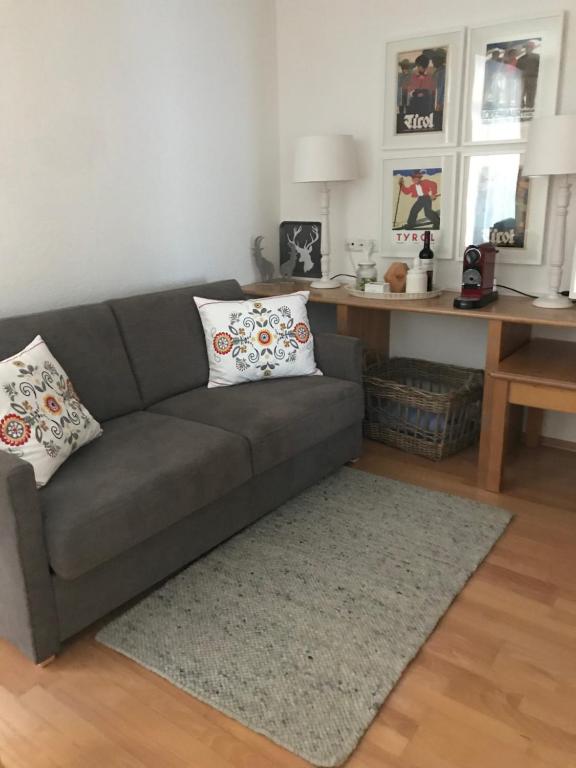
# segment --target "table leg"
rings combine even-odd
[[[489,457],[487,462],[485,486],[488,491],[499,492],[501,487],[508,421],[508,413],[509,409],[508,398],[509,383],[505,380],[495,379],[493,381],[489,431],[490,445]]]
[[[488,324],[488,334],[486,354],[484,388],[478,473],[478,486],[488,489],[488,474],[492,448],[491,427],[495,380],[490,376],[491,372],[497,369],[500,362],[528,342],[531,336],[531,326],[526,324],[510,323],[497,320],[490,320]],[[511,409],[507,407],[505,416],[507,421],[505,435],[518,438],[521,414],[517,408]],[[513,413],[513,429],[509,432],[508,423],[510,413]]]
[[[385,355],[389,355],[390,319],[390,312],[379,309],[376,310],[362,307],[337,305],[337,329],[339,334],[360,338],[364,343],[366,349]]]
[[[528,447],[535,448],[540,444],[540,436],[541,436],[544,411],[538,408],[528,408],[527,413],[525,437],[525,442]]]
[[[341,304],[336,307],[337,315],[337,330],[338,334],[343,335],[349,335],[349,309],[350,309],[347,305]]]

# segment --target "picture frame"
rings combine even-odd
[[[576,300],[576,244],[575,246],[572,255],[571,276],[569,288],[569,296],[572,300]]]
[[[382,111],[382,149],[402,151],[430,147],[455,146],[459,139],[460,102],[464,56],[465,29],[459,28],[436,34],[387,41],[385,55],[385,76]]]
[[[413,258],[422,247],[425,229],[431,230],[431,247],[438,259],[453,259],[455,209],[457,190],[457,174],[458,158],[456,152],[422,152],[384,155],[381,166],[381,257],[402,260]]]
[[[322,227],[320,222],[302,221],[283,221],[280,225],[280,273],[283,278],[298,278],[309,279],[320,278],[322,274],[321,265],[321,255]]]
[[[542,259],[549,186],[549,177],[528,178],[521,175],[521,164],[526,149],[513,146],[476,148],[462,151],[459,199],[463,202],[459,212],[457,248],[458,258],[462,259],[465,248],[469,245],[489,241],[498,248],[497,263],[524,265],[542,265]]]
[[[523,142],[527,140],[531,118],[556,113],[564,21],[564,13],[553,15],[522,19],[470,28],[467,35],[467,50],[463,144],[495,144]]]

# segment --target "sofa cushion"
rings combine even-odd
[[[211,426],[145,412],[138,412],[105,423],[102,437],[71,457],[49,484],[39,492],[50,564],[59,577],[72,579],[105,562],[198,510],[223,494],[248,480],[251,475],[249,448],[244,438]]]
[[[11,357],[27,345],[38,335],[42,336],[54,356],[67,373],[80,399],[96,420],[103,421],[141,409],[142,403],[118,327],[111,309],[104,304],[94,304],[4,319],[0,320],[0,359]]]
[[[227,280],[179,289],[114,300],[109,303],[118,321],[145,405],[150,404],[196,387],[205,385],[208,380],[208,364],[202,324],[192,296],[228,300],[245,298],[236,280]]]
[[[363,390],[359,384],[323,376],[306,376],[249,383],[222,388],[200,388],[174,397],[150,407],[154,412],[212,425],[246,437],[251,445],[253,472],[260,473],[286,460],[363,418]]]

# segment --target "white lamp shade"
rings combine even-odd
[[[302,137],[297,140],[294,161],[294,174],[293,178],[295,182],[325,182],[351,180],[357,178],[357,168],[356,155],[353,137],[349,135],[319,135]]]
[[[531,122],[528,145],[523,164],[523,173],[527,176],[564,175],[576,173],[576,115],[556,115],[536,118]]]

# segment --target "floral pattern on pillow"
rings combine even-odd
[[[43,486],[65,459],[80,447],[101,434],[101,428],[80,401],[68,376],[51,354],[41,337],[37,337],[30,345],[15,356],[0,362],[0,449],[30,462],[34,468],[37,484]]]
[[[203,324],[210,366],[210,377],[208,386],[223,386],[267,378],[304,375],[321,375],[314,360],[313,339],[306,310],[308,292],[298,292],[293,294],[260,300],[232,301],[219,301],[195,298]]]
[[[233,311],[229,316],[228,331],[216,331],[213,337],[212,346],[217,355],[231,355],[239,372],[245,372],[251,367],[258,367],[264,377],[269,377],[282,362],[295,363],[298,348],[310,340],[310,330],[306,322],[295,323],[290,307],[284,304],[275,309],[266,306],[259,302],[250,302],[247,313]]]
[[[77,449],[82,426],[86,428],[90,425],[91,417],[81,404],[69,379],[49,360],[44,360],[40,366],[26,363],[20,360],[15,360],[11,362],[15,369],[16,380],[3,385],[3,389],[9,400],[9,407],[13,412],[6,415],[0,422],[0,440],[8,446],[10,452],[22,455],[21,448],[31,439],[35,439],[52,459],[63,449],[57,441],[64,441],[73,451]]]

